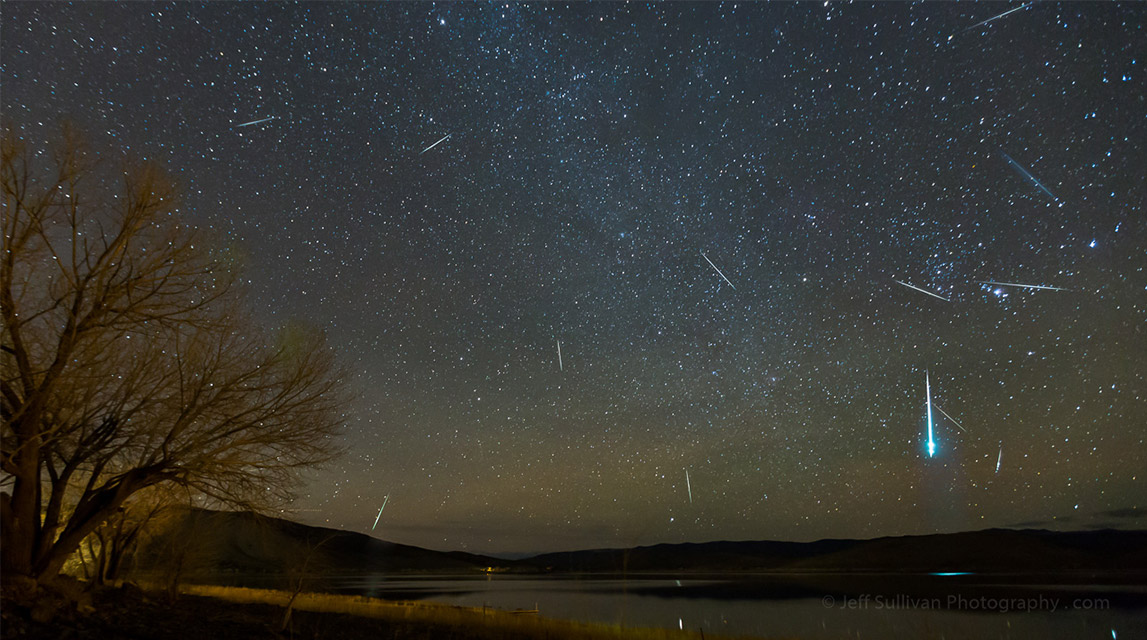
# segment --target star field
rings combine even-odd
[[[166,165],[182,184],[184,216],[242,255],[253,308],[266,324],[304,321],[324,328],[345,369],[354,400],[346,409],[346,457],[309,475],[289,517],[367,532],[388,495],[375,536],[433,548],[514,552],[704,540],[863,537],[1009,526],[1141,526],[1147,476],[1147,70],[1147,8],[1137,3],[1036,3],[973,28],[1019,4],[832,4],[471,4],[9,3],[3,7],[1,43],[4,117],[42,148],[70,118],[101,148],[119,148]],[[936,414],[936,457],[925,452],[925,370],[935,402],[967,430]],[[1059,291],[991,285],[983,281],[1055,286]]]

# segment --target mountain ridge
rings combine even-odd
[[[194,564],[202,573],[285,573],[309,565],[309,573],[331,575],[402,573],[462,574],[483,572],[548,573],[708,572],[719,573],[775,572],[867,572],[934,573],[938,572],[1019,573],[1147,573],[1147,530],[1108,529],[1065,532],[1036,529],[986,529],[977,531],[854,539],[829,538],[810,542],[756,540],[665,543],[629,548],[604,548],[545,553],[514,560],[459,551],[442,552],[383,540],[362,533],[305,524],[249,512],[190,510],[140,551],[136,565],[141,571],[158,571],[174,557],[167,550],[198,557]]]
[[[667,543],[624,549],[600,549],[542,554],[520,561],[564,572],[646,571],[665,570],[690,571],[790,571],[827,572],[831,571],[904,572],[921,573],[959,571],[987,572],[991,573],[1100,572],[1147,571],[1147,531],[1110,529],[1065,532],[1036,529],[1020,530],[996,528],[975,531],[856,539],[829,538],[810,542],[758,541],[717,541],[701,543]]]

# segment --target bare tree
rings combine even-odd
[[[113,583],[122,578],[126,569],[130,568],[140,543],[154,536],[155,524],[166,512],[185,509],[190,497],[185,491],[171,491],[162,483],[136,493],[83,540],[78,553],[68,562],[80,569],[91,584],[98,585]]]
[[[156,564],[161,568],[159,575],[169,601],[173,602],[178,598],[181,586],[185,579],[206,569],[210,570],[216,563],[223,534],[217,527],[218,514],[194,509],[176,509],[169,511],[151,541],[152,561],[160,561]]]
[[[320,560],[320,548],[335,537],[338,533],[331,533],[316,542],[307,537],[304,543],[305,547],[302,565],[288,568],[289,586],[291,594],[285,606],[284,612],[279,624],[279,632],[282,633],[287,631],[292,619],[293,607],[298,597],[316,572],[311,562],[318,564]]]
[[[227,254],[209,251],[191,230],[179,225],[171,185],[154,166],[126,164],[110,178],[67,133],[51,167],[37,166],[37,156],[24,148],[11,130],[4,130],[2,144],[4,254],[0,255],[0,319],[3,323],[0,411],[4,424],[0,439],[0,524],[4,572],[40,579],[52,578],[82,541],[138,491],[167,482],[227,503],[250,507],[288,496],[296,470],[330,459],[337,451],[333,437],[340,422],[340,389],[330,353],[318,332],[293,327],[267,339],[241,311],[240,295]]]

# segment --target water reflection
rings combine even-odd
[[[650,576],[622,579],[613,576],[561,577],[512,576],[420,577],[369,575],[326,579],[325,590],[404,600],[430,600],[459,606],[538,611],[545,616],[632,626],[700,630],[704,632],[809,639],[864,638],[1028,638],[1073,639],[1147,636],[1147,589],[1142,580],[1123,578],[1119,584],[1054,584],[1037,576],[989,576],[966,573],[919,575],[763,575],[730,579],[718,576]]]
[[[519,578],[502,576],[489,580],[389,580],[378,576],[348,579],[343,589],[380,596],[428,599],[463,606],[540,610],[543,615],[632,626],[675,627],[725,633],[813,638],[881,637],[1066,638],[1108,637],[1112,629],[1123,629],[1127,638],[1147,631],[1147,594],[1141,585],[1037,585],[1018,583],[1015,577],[973,579],[970,573],[939,576],[765,576],[747,580],[660,578],[629,579],[603,578]]]

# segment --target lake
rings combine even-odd
[[[953,574],[933,575],[815,575],[777,574],[729,577],[711,576],[628,576],[547,577],[502,575],[455,577],[352,576],[325,579],[324,590],[394,599],[435,601],[459,606],[538,610],[543,616],[642,627],[677,628],[719,633],[811,639],[867,638],[975,638],[1110,639],[1147,637],[1147,588],[1142,581],[1124,578],[1113,584],[1090,584],[1085,579],[1065,581],[1064,577]]]

